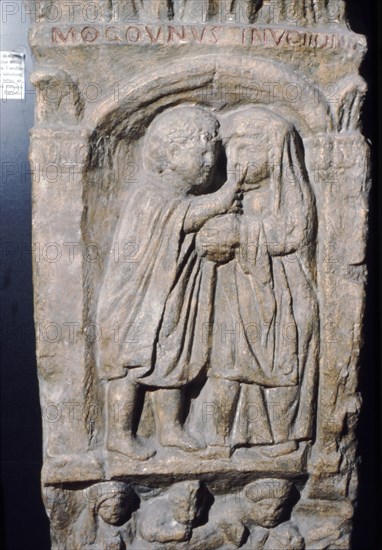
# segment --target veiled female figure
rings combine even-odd
[[[316,209],[304,161],[302,140],[293,125],[264,108],[252,107],[232,113],[222,124],[229,136],[227,145],[228,169],[245,171],[243,209],[243,215],[231,214],[208,221],[197,237],[207,259],[220,259],[221,264],[217,269],[213,324],[210,328],[211,347],[209,365],[209,378],[198,399],[205,410],[194,413],[198,427],[192,428],[203,434],[206,445],[235,448],[241,446],[281,444],[281,448],[295,449],[298,441],[312,439],[317,375],[318,339],[318,309],[315,288]]]

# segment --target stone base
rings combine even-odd
[[[196,478],[206,480],[214,479],[217,475],[228,476],[233,475],[245,481],[246,478],[276,476],[284,478],[291,478],[303,476],[306,469],[306,461],[310,444],[302,441],[296,451],[285,455],[277,456],[266,456],[263,451],[268,451],[269,447],[258,446],[246,449],[238,449],[231,458],[201,459],[201,453],[187,453],[180,450],[168,449],[143,462],[133,461],[118,452],[90,452],[85,455],[65,455],[58,457],[51,457],[45,461],[42,473],[43,484],[51,485],[76,482],[79,476],[84,483],[126,478],[143,482],[149,479],[155,479],[163,482],[183,479]]]

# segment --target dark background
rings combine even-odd
[[[1,201],[0,205],[1,231],[0,235],[1,257],[0,297],[1,303],[1,429],[2,511],[1,515],[3,546],[7,550],[46,550],[50,548],[48,522],[40,496],[40,474],[42,455],[41,419],[35,359],[33,316],[31,256],[31,185],[28,161],[29,129],[33,126],[34,92],[27,78],[25,101],[11,100],[1,103]],[[356,511],[353,545],[354,550],[374,550],[382,547],[381,530],[379,511],[381,499],[380,455],[381,419],[380,397],[382,392],[380,369],[379,318],[380,296],[379,292],[381,225],[377,223],[381,212],[381,194],[377,182],[379,133],[381,118],[381,106],[377,100],[382,91],[380,84],[381,48],[380,4],[371,0],[347,0],[351,29],[368,36],[369,52],[360,71],[370,86],[364,109],[364,134],[373,144],[373,185],[370,203],[370,233],[368,253],[369,276],[365,333],[360,384],[364,402],[359,425],[360,485],[359,505]],[[27,77],[31,70],[32,61],[27,42],[28,23],[17,14],[2,21],[1,50],[26,52]]]

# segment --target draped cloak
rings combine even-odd
[[[195,234],[184,234],[183,227],[191,199],[184,196],[176,195],[173,188],[167,189],[165,183],[146,181],[135,186],[130,192],[121,214],[114,238],[121,251],[128,246],[135,247],[137,253],[134,257],[120,258],[117,263],[111,255],[105,270],[97,308],[97,322],[102,331],[102,336],[97,343],[97,362],[100,378],[108,380],[125,377],[127,368],[136,381],[148,386],[173,388],[180,387],[201,375],[206,367],[208,358],[208,342],[202,338],[204,323],[209,323],[211,318],[215,271],[215,264],[197,256],[194,245]]]

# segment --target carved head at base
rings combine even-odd
[[[99,516],[106,523],[117,526],[121,525],[130,519],[132,512],[136,509],[137,495],[130,486],[122,482],[107,482],[99,485],[100,489],[96,504],[96,511]]]
[[[244,524],[255,524],[267,528],[273,528],[279,524],[283,514],[292,489],[292,483],[286,480],[278,479],[260,479],[247,485],[244,489],[244,498],[242,506],[245,517]]]

